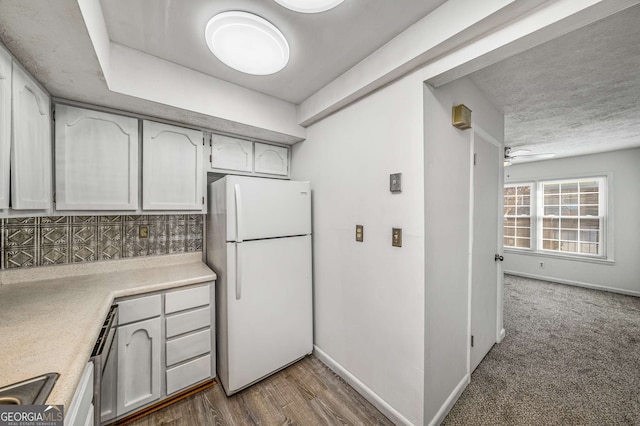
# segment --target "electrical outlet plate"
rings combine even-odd
[[[148,225],[140,225],[139,228],[139,238],[141,239],[145,239],[149,237],[149,230]]]
[[[393,193],[398,193],[402,192],[401,187],[401,178],[402,174],[400,173],[396,173],[394,174],[390,174],[390,191]]]
[[[355,238],[357,242],[363,242],[363,225],[356,225],[356,231]]]
[[[402,229],[400,228],[392,228],[392,246],[397,247],[402,247]]]

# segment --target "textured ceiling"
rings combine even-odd
[[[533,153],[555,153],[557,157],[580,155],[636,147],[640,147],[640,6],[635,6],[624,11],[541,45],[470,75],[476,84],[505,115],[505,142],[508,146],[528,149]]]
[[[290,102],[299,103],[352,67],[395,36],[442,4],[446,0],[403,0],[400,8],[395,0],[349,0],[326,12],[315,14],[302,14],[287,9],[272,0],[191,0],[187,1],[165,0],[100,0],[110,38],[112,41],[236,84],[265,93]],[[204,39],[204,29],[209,19],[218,13],[231,10],[249,11],[263,17],[281,30],[289,42],[291,53],[289,64],[281,71],[269,76],[251,76],[236,71],[221,63],[209,50]]]

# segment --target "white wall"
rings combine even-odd
[[[424,260],[424,219],[422,82],[414,73],[382,89],[307,128],[307,140],[293,147],[292,178],[311,180],[313,194],[314,306],[315,344],[337,367],[345,370],[365,387],[359,390],[379,397],[378,407],[397,422],[423,423],[423,412]],[[402,172],[402,194],[389,193],[389,173]],[[403,227],[403,248],[391,247],[391,227]],[[355,224],[364,225],[364,243],[355,242]],[[390,407],[381,406],[381,401]]]
[[[504,268],[506,272],[597,288],[603,288],[640,296],[640,222],[637,217],[640,210],[640,148],[629,150],[515,165],[505,169],[505,183],[514,182],[599,175],[612,172],[613,180],[608,186],[613,190],[609,195],[609,202],[612,209],[612,221],[609,222],[608,237],[613,239],[613,263],[593,263],[534,255],[518,254],[511,251],[505,254]],[[539,268],[539,261],[546,263],[544,269]]]
[[[451,127],[451,106],[463,102],[473,110],[474,123],[498,140],[503,140],[503,117],[486,100],[469,79],[463,79],[435,90],[425,87],[418,73],[413,73],[309,127],[306,141],[293,147],[292,178],[311,180],[313,189],[315,342],[320,355],[397,423],[427,424],[442,419],[468,381],[469,227],[470,215],[471,131],[461,131]],[[394,195],[388,191],[389,173],[403,172],[403,193]],[[403,227],[404,246],[396,249],[390,246],[392,227]],[[365,243],[354,241],[356,223],[365,226]]]
[[[439,423],[447,413],[469,380],[469,295],[470,211],[472,130],[458,130],[451,125],[452,106],[462,103],[471,108],[474,127],[478,126],[499,141],[503,140],[503,116],[484,97],[470,79],[464,78],[436,89],[425,86],[424,90],[425,226],[425,280],[426,284],[425,305],[425,423]]]

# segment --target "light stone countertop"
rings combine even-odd
[[[30,268],[19,271],[1,271],[0,276],[0,388],[8,385],[55,371],[60,375],[47,401],[48,404],[63,404],[68,409],[84,368],[89,359],[102,324],[114,299],[128,296],[216,280],[216,275],[201,260],[202,253],[183,254],[85,264]]]

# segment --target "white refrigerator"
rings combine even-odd
[[[216,332],[218,377],[227,395],[233,394],[311,353],[313,344],[312,311],[311,203],[310,182],[304,182],[237,176],[227,176],[210,184],[208,188],[207,245],[207,263],[217,273],[216,288]]]

